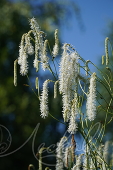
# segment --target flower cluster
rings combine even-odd
[[[61,138],[60,142],[57,144],[56,155],[57,159],[56,160],[56,170],[63,170],[64,164],[63,163],[64,153],[63,155],[64,151],[64,144],[67,138],[66,137],[62,137],[64,138]]]
[[[28,57],[26,49],[27,51],[28,49],[27,45],[24,46],[24,43],[26,34],[25,33],[22,37],[21,41],[20,46],[19,52],[18,63],[20,66],[20,74],[22,75],[26,75],[28,72],[28,64],[27,59]]]
[[[48,105],[48,86],[49,80],[46,80],[43,84],[43,88],[42,93],[40,99],[40,106],[41,116],[42,118],[46,118],[48,115],[49,110]]]
[[[37,22],[36,22],[35,18],[33,18],[30,20],[31,30],[29,32],[23,35],[21,40],[19,52],[18,63],[20,66],[20,74],[24,76],[25,75],[28,73],[28,63],[27,58],[28,60],[28,55],[33,55],[35,52],[35,58],[33,62],[34,68],[36,68],[36,71],[38,71],[38,66],[40,61],[42,63],[42,67],[44,71],[47,67],[48,69],[48,63],[49,57],[48,59],[46,51],[47,47],[47,40],[45,40],[44,42],[43,37],[44,32],[42,31],[40,31],[40,29]],[[35,43],[35,47],[34,48],[31,42],[32,39]],[[34,38],[31,37],[31,32],[34,36]]]
[[[56,29],[55,32],[55,44],[53,48],[52,55],[53,53],[53,57],[56,57],[58,54],[59,49],[58,40],[58,29]]]
[[[93,73],[91,76],[90,81],[89,92],[87,96],[86,111],[87,115],[89,120],[92,121],[95,119],[96,115],[96,73]]]
[[[71,109],[71,101],[72,101],[74,97],[73,95],[73,91],[76,91],[77,84],[78,68],[78,58],[79,58],[77,53],[75,52],[73,52],[69,51],[69,47],[68,44],[64,44],[63,48],[63,52],[60,64],[59,77],[59,90],[62,95],[63,103],[63,117],[65,122],[68,122],[70,117]]]
[[[63,118],[66,125],[68,127],[67,130],[72,137],[70,144],[65,146],[64,145],[68,137],[63,137],[57,145],[56,152],[56,170],[62,170],[65,168],[73,170],[79,170],[82,168],[83,170],[94,169],[101,169],[105,170],[110,168],[108,167],[113,167],[113,154],[109,157],[109,142],[105,142],[105,146],[100,145],[97,150],[96,146],[93,142],[92,138],[90,134],[93,126],[89,127],[90,122],[95,120],[96,116],[97,109],[96,104],[97,106],[96,100],[97,96],[96,91],[96,83],[97,77],[95,72],[91,74],[89,67],[90,60],[85,61],[70,44],[65,43],[62,48],[62,52],[60,62],[59,64],[56,58],[59,52],[58,29],[55,30],[55,43],[52,50],[50,50],[50,54],[48,55],[47,51],[50,47],[47,39],[45,39],[45,32],[41,31],[38,24],[34,17],[30,21],[31,30],[27,33],[23,34],[20,44],[19,49],[19,55],[18,59],[14,63],[14,85],[17,86],[17,61],[20,66],[20,74],[25,76],[28,72],[28,59],[29,55],[34,55],[33,65],[37,72],[39,68],[39,63],[41,63],[41,66],[44,71],[47,69],[51,72],[54,78],[52,81],[48,79],[44,81],[42,91],[40,96],[39,81],[38,76],[36,79],[36,89],[38,89],[38,97],[40,101],[40,116],[45,119],[48,115],[48,114],[54,117],[54,115],[49,114],[48,99],[48,83],[50,82],[54,83],[54,98],[58,98],[57,97],[58,90],[62,98],[62,108]],[[84,150],[82,154],[75,156],[76,144],[74,136],[78,129],[85,139],[86,145],[86,151]],[[106,112],[106,117],[104,126],[101,128],[105,130],[106,124],[109,124],[112,118],[107,122],[108,115],[112,101],[112,88],[110,88],[111,92],[108,88],[107,90],[110,95],[111,99],[108,105],[107,110],[103,107]],[[105,43],[106,65],[109,65],[108,44],[109,38],[106,38]],[[86,114],[82,113],[82,108],[84,101],[84,93],[87,97],[86,104]],[[55,67],[55,74],[49,61],[50,57],[49,56],[51,54],[52,61]],[[110,80],[112,76],[111,77],[107,76],[110,79],[104,78],[109,87],[110,87]],[[42,170],[42,159],[40,155],[39,166],[39,169]],[[85,71],[86,75],[87,76],[81,75],[81,69]],[[97,139],[93,139],[98,141],[99,136],[104,136],[103,134],[101,135],[100,132]],[[102,58],[102,64],[104,64],[104,55]],[[56,66],[59,66],[59,73],[58,71]],[[38,153],[41,155],[43,153],[40,153],[42,150]],[[90,120],[90,121],[87,121],[87,117]],[[105,67],[109,70],[111,68]],[[92,74],[89,79],[89,75]],[[86,92],[88,87],[88,93]],[[112,151],[113,149],[113,143],[112,145]],[[87,127],[88,131],[85,128]]]
[[[68,132],[72,134],[75,134],[77,130],[78,126],[77,125],[76,118],[79,112],[78,105],[78,100],[77,93],[75,93],[74,96],[74,98],[72,102],[71,113],[69,123]]]

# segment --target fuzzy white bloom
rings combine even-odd
[[[61,94],[65,89],[64,90],[65,84],[64,85],[65,81],[63,80],[66,80],[66,72],[67,68],[65,67],[67,67],[69,63],[68,60],[69,56],[68,52],[68,48],[67,44],[64,44],[63,48],[63,52],[60,64],[60,68],[59,73],[60,71],[59,75],[60,73],[59,82],[59,90]]]
[[[24,76],[25,75],[28,73],[28,64],[27,60],[28,56],[26,53],[24,53],[22,58],[22,62],[20,66],[20,74]]]
[[[41,62],[43,70],[46,71],[44,70],[48,68],[48,62],[49,58],[47,56],[47,51],[46,53],[48,40],[45,40],[44,43],[44,45],[41,57],[40,60],[41,58]]]
[[[48,63],[46,62],[42,62],[41,64],[44,71],[46,71],[44,70],[48,68]],[[45,57],[45,60],[47,56],[43,56],[43,60]]]
[[[43,36],[41,35],[45,32],[40,31],[39,25],[38,24],[35,18],[32,18],[30,21],[31,28],[33,31],[33,32],[35,39],[35,44],[37,44],[38,48],[39,49],[41,54],[40,55],[42,54],[43,48]]]
[[[108,50],[108,43],[109,39],[110,38],[106,37],[105,42],[105,48],[106,60],[106,65],[110,64],[109,63],[109,59]]]
[[[56,170],[63,170],[64,165],[63,161],[64,157],[64,143],[66,142],[67,138],[66,137],[62,137],[60,141],[57,145],[56,152]]]
[[[38,24],[35,18],[33,17],[30,21],[31,28],[33,31],[34,35],[36,35],[36,33],[40,32],[40,29]]]
[[[38,35],[39,48],[39,53],[40,59],[43,53],[44,43],[42,34],[44,33],[40,31]]]
[[[30,43],[28,47],[27,52],[29,55],[33,55],[34,53],[34,48],[31,43]]]
[[[36,73],[39,69],[39,61],[36,57],[33,62],[34,68],[36,68]]]
[[[38,52],[39,48],[38,39],[36,35],[35,38],[35,58],[33,62],[34,69],[35,67],[37,71],[38,69],[38,63],[39,65],[38,56]]]
[[[87,115],[89,120],[92,121],[95,119],[96,115],[96,73],[93,73],[91,76],[90,80],[89,91],[89,92],[87,96],[86,111]]]
[[[22,75],[26,75],[28,72],[28,61],[27,63],[28,54],[31,55],[34,53],[34,49],[30,41],[30,38],[28,34],[23,34],[20,45],[19,48],[20,46],[19,51],[18,63],[20,66],[20,74]]]
[[[47,69],[47,63],[48,59],[47,56],[46,56],[43,54],[45,50],[44,45],[43,36],[41,35],[45,32],[41,31],[40,30],[39,26],[36,20],[34,19],[36,18],[32,18],[30,21],[31,28],[33,32],[35,39],[35,58],[33,63],[34,67],[34,69],[35,67],[37,71],[38,69],[38,62],[39,64],[38,59],[39,57],[40,59],[41,60],[43,69],[45,70],[46,67]]]
[[[58,44],[55,44],[53,48],[53,52],[52,52],[54,57],[56,57],[58,53],[59,48]]]
[[[54,86],[54,98],[58,97],[57,96],[57,87],[58,81],[55,81]]]
[[[68,58],[70,57],[67,51],[68,47],[67,49],[67,44],[64,44],[63,49],[63,54],[61,60],[60,66],[60,70],[58,71],[60,71],[59,75],[60,73],[59,82],[59,89],[60,93],[64,94],[63,95],[62,97],[63,103],[63,113],[64,121],[68,121],[70,116],[70,100],[71,102],[70,95],[70,91],[69,87],[70,88],[67,84],[68,84],[68,77],[66,76],[69,76],[65,74],[67,74],[66,70],[67,72],[66,68],[67,70],[66,66],[67,68],[69,61],[68,63]]]
[[[26,33],[25,35],[24,33],[21,39],[21,42],[19,47],[19,51],[18,64],[21,65],[22,63],[22,59],[25,52],[24,47],[24,41]]]
[[[72,107],[71,110],[71,114],[69,123],[68,132],[72,134],[75,134],[77,130],[78,126],[76,121],[76,117],[78,114],[77,101],[77,95],[76,97],[73,101]]]
[[[70,94],[66,94],[68,95],[64,94],[62,95],[63,109],[63,114],[64,122],[68,122],[70,117],[71,107],[71,103],[70,105],[71,101],[71,97]],[[67,91],[67,93],[68,93],[68,92]]]
[[[42,93],[40,97],[40,106],[41,116],[42,118],[46,118],[48,115],[49,110],[48,105],[48,84],[50,80],[46,80],[43,84],[43,88]]]
[[[77,132],[78,127],[77,123],[75,119],[75,117],[71,116],[70,119],[68,130],[69,133],[74,134]]]
[[[77,130],[78,126],[76,120],[76,118],[78,114],[78,105],[77,107],[78,102],[77,93],[75,93],[72,106],[71,109],[70,121],[69,122],[68,132],[72,134],[75,134]]]
[[[73,98],[72,90],[74,89],[75,90],[77,84],[76,79],[78,75],[78,56],[76,52],[69,52],[69,50],[67,46],[67,44],[64,44],[63,48],[63,52],[60,64],[60,68],[59,72],[60,70],[59,76],[60,74],[59,81],[59,90],[61,94],[62,92],[63,106],[63,115],[64,121],[68,122],[67,121],[69,120],[71,108],[71,101]]]
[[[91,60],[87,60],[85,64],[85,68],[86,76],[88,76],[88,70],[89,72],[88,64],[90,61]]]
[[[53,53],[53,57],[56,57],[58,53],[59,49],[58,42],[58,29],[56,29],[55,32],[55,44],[53,48],[52,55]]]
[[[20,66],[22,62],[22,58],[24,53],[24,46],[22,45],[19,46],[19,52],[18,63]]]
[[[24,76],[25,75],[28,73],[28,64],[27,59],[28,57],[25,46],[24,47],[24,42],[26,34],[23,34],[20,45],[19,52],[18,63],[20,66],[20,74]]]
[[[34,54],[34,48],[30,41],[30,39],[29,35],[26,35],[25,37],[25,41],[26,45],[25,46],[27,54],[32,55]]]
[[[38,49],[39,49],[41,54],[42,54],[43,48],[43,38],[42,34],[45,32],[41,31],[40,30],[39,26],[35,18],[32,18],[30,21],[31,28],[33,32],[35,39],[35,45],[37,42]],[[37,37],[37,38],[36,39],[36,37]]]

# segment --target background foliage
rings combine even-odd
[[[0,124],[7,128],[10,132],[12,137],[12,141],[11,145],[6,154],[12,152],[18,148],[26,141],[33,131],[38,122],[40,125],[35,142],[36,150],[39,145],[44,142],[48,145],[57,142],[60,138],[62,134],[57,127],[59,123],[50,117],[46,120],[40,119],[39,106],[39,102],[29,87],[24,84],[29,84],[29,83],[26,77],[18,76],[18,86],[14,88],[13,81],[13,64],[14,60],[18,57],[18,52],[20,40],[23,33],[27,32],[29,28],[29,24],[28,19],[32,17],[36,17],[38,22],[43,30],[47,33],[49,39],[50,45],[54,44],[54,28],[60,28],[63,23],[60,21],[68,21],[68,16],[72,14],[71,10],[73,9],[73,12],[75,12],[75,16],[79,17],[80,24],[82,23],[79,9],[76,4],[70,3],[70,8],[68,8],[69,2],[65,3],[67,4],[60,3],[60,1],[25,1],[15,1],[1,0],[0,3],[0,68],[1,70],[0,75],[1,79],[0,84]],[[0,168],[2,170],[10,168],[18,170],[23,169],[27,169],[28,165],[31,163],[37,164],[32,152],[32,139],[23,147],[18,151],[8,156],[4,157],[4,152],[7,148],[4,148],[4,142],[8,141],[8,136],[7,131],[4,131],[4,128],[1,128],[1,144],[0,151],[1,149]],[[60,99],[53,101],[53,99],[50,95],[51,106],[50,104],[51,113],[53,113],[58,119],[61,112],[61,107],[56,107],[61,105]],[[35,70],[29,73],[30,80],[34,85],[34,80],[32,76]],[[41,74],[36,74],[41,78],[42,78]]]

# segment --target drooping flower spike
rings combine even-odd
[[[96,73],[93,73],[91,76],[90,80],[89,91],[87,96],[86,111],[87,116],[90,121],[93,121],[95,119],[96,115]]]
[[[43,84],[43,88],[42,93],[40,97],[40,105],[41,117],[44,118],[48,117],[49,110],[48,105],[48,84],[50,81],[51,80],[46,80]]]

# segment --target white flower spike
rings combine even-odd
[[[87,96],[86,110],[87,116],[90,121],[93,121],[95,119],[96,115],[96,73],[93,73],[91,76],[90,81],[89,92]]]

